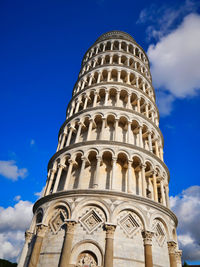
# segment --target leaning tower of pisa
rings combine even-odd
[[[25,234],[25,243],[18,266],[23,267],[41,267],[45,266],[58,267],[92,267],[96,266],[107,267],[162,267],[181,267],[181,252],[178,248],[176,231],[177,219],[169,206],[169,172],[163,160],[163,137],[159,127],[159,114],[155,101],[155,93],[152,83],[148,59],[144,51],[129,34],[119,31],[111,31],[100,36],[84,55],[79,75],[73,90],[72,98],[67,108],[66,119],[60,129],[57,150],[50,160],[48,166],[48,175],[43,196],[35,204],[33,208],[34,216],[30,227]]]

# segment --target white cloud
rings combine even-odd
[[[177,216],[179,220],[178,231],[178,238],[180,247],[183,251],[183,259],[190,261],[200,261],[200,229],[199,225],[200,219],[200,186],[192,186],[185,190],[179,195],[174,197],[170,197],[170,201],[171,207]]]
[[[14,261],[18,258],[24,243],[24,233],[25,231],[30,225],[31,220],[32,216],[32,208],[33,204],[32,203],[28,201],[24,201],[20,200],[17,204],[14,205],[14,207],[10,207],[6,208],[0,207],[0,258],[8,259],[9,260]]]
[[[15,161],[11,160],[9,161],[0,161],[0,175],[4,176],[5,177],[14,181],[18,180],[18,178],[25,178],[27,176],[28,172],[29,171],[25,168],[21,168],[21,169],[17,166]]]
[[[158,95],[158,104],[161,110],[161,115],[169,115],[172,109],[172,104],[175,98],[182,98],[195,96],[198,92],[200,88],[200,70],[199,66],[200,58],[200,48],[199,44],[200,40],[200,16],[196,14],[190,14],[184,18],[183,23],[175,30],[163,38],[155,45],[150,45],[147,53],[151,63],[151,69],[153,80],[155,87],[159,88],[159,91],[163,90],[163,92]],[[168,95],[166,98],[162,96],[166,91]]]

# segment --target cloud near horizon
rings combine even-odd
[[[178,238],[180,249],[184,250],[183,251],[183,257],[182,255],[183,260],[192,261],[200,261],[200,229],[199,225],[200,219],[200,186],[192,186],[184,190],[183,190],[181,194],[174,197],[170,197],[171,208],[177,216],[179,221],[178,228]]]
[[[18,178],[25,178],[28,174],[28,170],[25,168],[21,168],[21,169],[17,166],[15,161],[11,160],[7,161],[0,161],[0,175],[2,175],[4,177],[14,181],[18,180]]]
[[[24,233],[27,228],[29,228],[32,217],[32,209],[33,203],[32,203],[28,201],[19,200],[12,208],[11,206],[7,208],[0,207],[0,258],[1,258],[13,261],[17,261],[24,243]]]

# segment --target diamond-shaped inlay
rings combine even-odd
[[[58,210],[51,220],[50,223],[51,231],[52,229],[53,233],[57,233],[60,229],[63,224],[64,224],[64,220],[68,218],[67,217],[65,213],[61,210]]]
[[[103,220],[99,214],[94,210],[91,210],[89,211],[79,220],[81,224],[88,233],[91,233],[101,225],[102,225],[103,221]]]
[[[153,230],[155,234],[154,235],[155,239],[159,245],[159,246],[163,246],[163,244],[166,238],[165,229],[161,222],[157,220],[155,220],[153,226]]]
[[[132,237],[135,234],[140,230],[140,224],[136,217],[134,216],[130,213],[127,214],[118,221],[120,222],[118,222],[120,226],[125,233],[128,237]]]

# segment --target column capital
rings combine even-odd
[[[175,241],[172,240],[167,242],[169,253],[170,254],[174,254],[176,252],[177,244]]]
[[[146,168],[146,164],[142,164],[144,163],[140,164],[140,166],[143,170],[144,169]]]
[[[76,226],[77,222],[78,221],[70,219],[66,219],[65,221],[66,227],[67,225],[66,231],[69,235],[69,233],[72,234],[74,233],[75,224]]]
[[[142,231],[142,235],[144,243],[144,245],[152,245],[152,240],[154,233],[150,231],[144,231],[146,230]]]
[[[76,164],[76,161],[72,159],[69,159],[68,162],[70,164]]]
[[[109,238],[113,238],[116,227],[116,225],[111,223],[105,223],[106,237]]]
[[[30,243],[31,239],[32,239],[33,233],[27,230],[25,232],[25,241],[28,243]]]
[[[57,169],[53,168],[51,169],[50,170],[51,173],[56,173]]]
[[[112,161],[116,162],[117,161],[117,157],[112,157]]]
[[[47,225],[40,223],[36,225],[36,228],[37,236],[44,237],[47,229],[49,227]]]
[[[62,163],[60,163],[59,162],[58,167],[63,169],[66,168],[66,165]]]
[[[98,155],[96,157],[97,161],[101,161],[102,160],[102,156]]]

